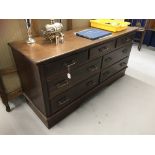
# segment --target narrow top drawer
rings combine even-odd
[[[117,39],[116,48],[123,46],[125,45],[123,44],[127,44],[131,43],[134,37],[134,36],[133,32],[132,34],[129,34],[121,37]]]
[[[90,49],[90,56],[89,57],[90,59],[101,56],[110,52],[115,48],[115,42],[117,41],[113,40],[108,42],[107,42],[101,45],[94,47]]]
[[[62,60],[57,60],[57,61],[46,64],[45,65],[45,71],[46,77],[50,76],[50,75],[58,72],[67,71],[67,69],[68,67],[73,68],[75,68],[81,64],[88,60],[88,50],[84,50],[86,51],[81,51],[80,53],[74,54],[65,58],[61,59]]]

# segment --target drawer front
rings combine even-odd
[[[45,65],[45,71],[46,77],[48,77],[54,74],[55,73],[62,72],[66,70],[67,70],[68,67],[73,68],[75,68],[81,64],[87,61],[88,59],[88,52],[87,50],[85,51],[81,51],[80,53],[72,55],[57,61],[49,63]]]
[[[102,68],[106,68],[111,65],[126,57],[128,57],[130,53],[132,45],[130,43],[129,45],[121,48],[108,54],[104,56],[103,55],[103,59]]]
[[[114,82],[114,81],[118,79],[124,75],[125,75],[125,70],[127,69],[123,69],[121,70],[112,76],[105,80],[102,84],[102,86],[107,86]]]
[[[128,57],[124,59],[115,64],[110,67],[106,69],[101,72],[100,82],[102,82],[114,74],[125,68],[127,68]]]
[[[59,110],[79,97],[83,94],[88,91],[94,87],[98,85],[99,78],[99,74],[96,75],[78,84],[74,87],[73,87],[64,93],[57,96],[51,100],[51,108],[53,113]]]
[[[79,82],[90,77],[91,76],[99,72],[101,67],[101,58],[91,61],[83,66],[73,70],[71,70],[71,79],[69,79],[67,78],[67,74],[65,73],[58,76],[54,76],[54,78],[49,80],[48,82],[48,86],[49,94],[50,98],[59,94],[71,87],[78,83]]]
[[[115,49],[115,42],[117,41],[114,40],[112,41],[110,41],[101,45],[95,47],[90,49],[89,58],[92,59],[96,57],[97,57],[101,56],[110,52],[114,49]]]
[[[134,34],[128,34],[130,35],[126,35],[121,37],[117,39],[116,47],[118,48],[119,47],[124,46],[124,44],[131,44],[134,37]]]

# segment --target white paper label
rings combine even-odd
[[[68,73],[67,74],[68,79],[71,79],[71,75],[72,74]]]

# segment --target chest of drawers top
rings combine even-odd
[[[81,30],[79,29],[75,30],[67,31],[63,34],[65,34],[64,43],[62,44],[56,45],[46,41],[43,37],[36,37],[36,43],[34,44],[28,44],[24,41],[17,41],[9,43],[9,46],[16,50],[26,57],[31,61],[36,64],[42,63],[42,62],[56,58],[64,55],[69,54],[73,52],[75,53],[83,49],[83,50],[89,47],[95,46],[102,44],[119,37],[124,36],[135,31],[136,31],[137,28],[135,27],[128,27],[128,29],[127,30],[116,33],[112,33],[112,35],[104,38],[95,40],[91,40],[76,36],[75,33],[76,32]],[[118,44],[122,44],[119,42],[127,41],[125,37],[123,38],[125,39],[118,41]],[[103,48],[102,46],[100,50],[103,50],[104,46]]]

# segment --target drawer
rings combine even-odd
[[[74,87],[73,87],[64,93],[57,96],[50,101],[51,105],[51,108],[53,113],[59,110],[79,97],[83,94],[88,91],[94,87],[98,85],[99,78],[99,74],[96,75],[78,84]]]
[[[90,77],[91,76],[99,72],[100,72],[101,64],[101,58],[98,58],[98,59],[91,61],[83,66],[80,67],[73,70],[71,70],[71,77],[73,78],[69,79],[67,77],[67,73],[62,74],[57,76],[55,76],[47,82],[49,93],[50,98],[52,98],[52,97],[57,95],[64,91],[73,86],[79,82]]]
[[[110,41],[101,45],[94,47],[90,49],[89,57],[90,59],[101,56],[110,52],[114,49],[115,49],[115,42],[117,41],[114,40],[112,41]]]
[[[116,48],[123,46],[125,45],[123,44],[128,44],[132,43],[132,41],[134,37],[134,33],[132,34],[126,35],[121,37],[117,39]]]
[[[114,74],[118,72],[123,69],[127,68],[128,57],[122,60],[117,63],[116,63],[110,67],[106,69],[101,71],[100,83],[101,82],[102,82],[113,75]]]
[[[116,80],[125,75],[125,71],[126,69],[127,68],[123,69],[118,72],[112,76],[105,80],[104,81],[103,83],[102,81],[102,86],[106,86],[105,87],[109,85],[115,81]]]
[[[88,50],[84,51],[81,51],[80,53],[72,55],[57,61],[46,64],[45,65],[45,71],[46,77],[47,77],[54,74],[55,73],[67,70],[68,67],[73,68],[75,68],[81,64],[87,61],[88,59]]]
[[[126,46],[116,50],[104,56],[103,57],[102,68],[106,68],[111,65],[115,63],[124,58],[129,56],[131,50],[132,44],[130,44]]]

